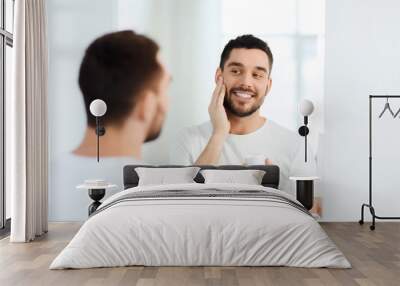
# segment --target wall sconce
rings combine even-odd
[[[105,127],[101,126],[100,117],[101,117],[105,114],[107,110],[107,106],[105,102],[100,99],[96,99],[91,102],[90,107],[90,111],[92,115],[96,117],[96,130],[95,130],[97,137],[97,162],[99,162],[99,136],[103,136],[105,133]]]
[[[299,106],[299,112],[303,115],[304,119],[304,125],[299,128],[298,131],[301,136],[305,137],[305,162],[307,162],[307,136],[309,133],[309,128],[307,127],[308,123],[308,115],[309,117],[312,113],[314,109],[314,107],[313,103],[309,100],[303,99],[305,100],[302,100]]]

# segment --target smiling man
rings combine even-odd
[[[220,64],[215,75],[216,87],[213,93],[209,107],[210,120],[200,125],[185,129],[174,143],[170,158],[172,163],[183,164],[209,164],[213,165],[234,164],[274,164],[280,166],[280,189],[291,191],[289,176],[315,175],[315,160],[313,155],[309,154],[310,161],[304,164],[304,145],[299,135],[260,115],[260,109],[272,86],[271,71],[273,63],[273,56],[269,47],[264,41],[251,35],[242,35],[228,42],[221,55]]]

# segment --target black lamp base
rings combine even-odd
[[[296,183],[296,196],[298,201],[301,202],[306,209],[309,210],[313,207],[314,191],[314,181],[312,180],[297,180]]]
[[[105,196],[105,189],[89,189],[88,192],[90,198],[95,201],[88,207],[88,212],[89,216],[94,212],[97,210],[97,209],[101,204],[100,200]]]

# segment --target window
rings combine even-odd
[[[0,75],[0,150],[0,225],[1,230],[0,237],[4,232],[9,230],[10,204],[10,195],[6,191],[4,178],[5,178],[4,160],[5,150],[5,124],[4,120],[5,108],[5,99],[7,94],[11,92],[12,55],[13,39],[14,5],[14,0],[0,0],[0,59],[1,57]]]
[[[319,108],[313,116],[313,122],[320,132],[322,129],[323,70],[325,17],[325,0],[250,0],[246,1],[240,0],[222,0],[222,48],[231,39],[243,34],[252,34],[266,41],[270,47],[274,56],[274,64],[271,76],[273,80],[272,90],[266,99],[261,111],[262,114],[292,130],[296,130],[300,123],[301,118],[298,112],[298,103],[303,98],[311,99]]]

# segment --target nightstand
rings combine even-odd
[[[89,217],[93,212],[95,212],[97,209],[101,204],[100,200],[105,196],[106,189],[113,188],[117,187],[117,185],[105,183],[103,184],[90,184],[86,182],[85,183],[77,186],[76,188],[79,189],[83,189],[88,190],[88,194],[89,196],[93,201],[93,202],[88,208],[88,213]]]
[[[297,181],[296,182],[296,199],[303,204],[304,207],[308,210],[309,210],[313,207],[314,193],[314,180],[319,179],[318,177],[314,176],[306,176],[302,177],[291,177],[288,179]]]

